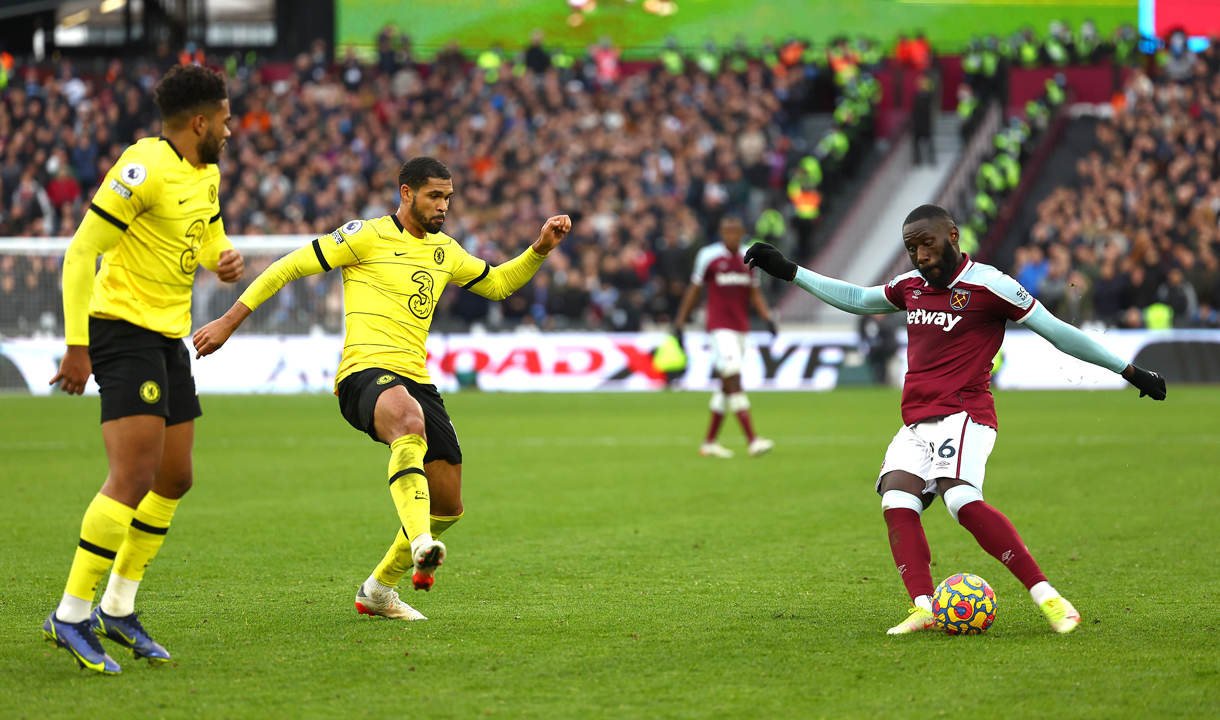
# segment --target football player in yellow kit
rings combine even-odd
[[[82,667],[109,675],[120,672],[120,665],[103,650],[95,635],[110,639],[151,661],[167,662],[171,656],[147,634],[134,611],[135,594],[147,568],[163,543],[178,502],[192,485],[193,420],[201,415],[184,338],[190,333],[192,287],[197,266],[202,265],[226,282],[236,282],[244,273],[244,262],[225,235],[218,202],[218,159],[229,133],[230,112],[224,76],[200,66],[175,67],[165,74],[154,95],[162,116],[162,136],[143,139],[128,147],[104,179],[66,253],[63,269],[63,297],[67,349],[53,382],[72,395],[82,393],[90,375],[95,376],[101,392],[101,426],[110,469],[106,481],[87,509],[64,596],[43,627],[46,638],[67,649]],[[90,611],[98,584],[113,563],[112,574],[99,607]],[[102,256],[101,270],[95,273],[98,255]]]
[[[341,411],[351,425],[390,447],[389,484],[402,526],[389,550],[356,595],[356,608],[361,614],[411,620],[427,618],[401,600],[395,588],[409,569],[415,589],[431,589],[434,573],[447,554],[438,536],[462,517],[461,482],[462,456],[457,434],[426,368],[426,341],[436,304],[446,284],[453,283],[492,300],[501,300],[526,284],[572,226],[566,214],[547,219],[537,240],[519,256],[495,268],[466,252],[455,240],[440,232],[454,190],[450,171],[436,159],[420,156],[406,163],[399,172],[400,206],[395,214],[371,220],[354,220],[277,261],[258,277],[225,315],[194,333],[197,358],[214,353],[252,312],[294,278],[342,269],[347,334],[335,383]]]

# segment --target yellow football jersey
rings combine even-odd
[[[347,334],[335,384],[357,371],[381,367],[422,383],[431,383],[426,365],[426,341],[437,302],[446,285],[453,283],[492,300],[502,300],[528,282],[546,258],[531,247],[507,262],[494,267],[466,252],[458,243],[444,233],[428,234],[420,240],[405,230],[395,214],[371,220],[355,220],[276,261],[251,283],[238,300],[253,312],[293,279],[342,268]]]
[[[422,383],[429,383],[425,345],[437,300],[448,283],[469,287],[486,277],[490,270],[488,263],[472,256],[450,237],[442,233],[426,235],[422,240],[406,233],[395,214],[367,221],[355,220],[313,243],[324,269],[343,268],[346,338],[336,382],[359,370],[375,367],[388,369]]]
[[[95,279],[88,312],[91,316],[106,319],[120,319],[173,338],[185,337],[191,330],[191,293],[197,265],[214,268],[221,251],[232,247],[223,231],[218,202],[219,173],[216,164],[198,168],[187,162],[173,145],[163,138],[145,138],[128,147],[104,179],[89,209],[124,232],[119,242],[103,254],[102,266]]]

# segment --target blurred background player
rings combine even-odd
[[[154,94],[163,119],[162,136],[144,139],[127,148],[105,178],[66,253],[63,272],[63,296],[67,349],[54,382],[69,394],[81,394],[92,373],[101,391],[101,421],[109,468],[106,481],[87,509],[63,599],[43,625],[45,637],[68,650],[83,668],[114,675],[122,669],[101,647],[96,636],[104,636],[152,661],[167,662],[171,656],[149,636],[134,611],[135,596],[146,569],[162,545],[179,501],[191,487],[194,419],[201,415],[187,349],[181,339],[190,334],[192,287],[198,264],[214,271],[223,282],[236,282],[244,274],[244,262],[225,234],[218,197],[220,155],[229,134],[230,109],[224,76],[199,66],[175,66],[162,79]],[[113,571],[98,609],[90,611],[98,583],[113,563]],[[103,255],[100,272],[94,275],[98,256]]]
[[[441,230],[454,191],[451,174],[444,164],[431,157],[418,157],[406,162],[398,175],[400,203],[396,213],[366,221],[354,220],[277,261],[261,274],[223,317],[199,329],[193,339],[200,358],[218,350],[249,315],[292,280],[342,268],[347,333],[334,388],[343,417],[354,427],[390,447],[389,486],[402,525],[393,544],[358,592],[354,603],[360,614],[418,621],[427,618],[399,598],[396,587],[409,570],[415,589],[430,590],[447,550],[438,537],[464,515],[461,497],[462,454],[456,431],[426,366],[426,342],[436,304],[447,284],[453,283],[492,300],[502,300],[527,283],[572,226],[566,214],[548,219],[538,239],[515,258],[495,267],[473,256]]]
[[[768,305],[760,289],[759,275],[745,265],[741,241],[745,234],[744,224],[739,217],[728,215],[719,222],[720,241],[702,248],[697,255],[691,281],[682,298],[675,322],[675,334],[681,339],[687,319],[698,301],[702,287],[707,286],[707,329],[712,344],[714,372],[721,379],[722,389],[713,393],[710,404],[711,420],[700,454],[706,457],[732,458],[734,452],[718,443],[717,437],[727,411],[736,415],[746,436],[749,456],[759,456],[773,448],[773,441],[755,435],[750,412],[750,402],[741,385],[741,372],[749,326],[749,308],[751,304],[774,336],[778,331]]]
[[[921,522],[921,514],[940,494],[951,516],[973,535],[982,548],[1006,566],[1023,583],[1055,632],[1068,633],[1080,622],[1080,613],[1050,585],[1008,518],[983,500],[982,490],[987,460],[996,440],[998,424],[990,384],[992,361],[1001,345],[1007,321],[1020,322],[1069,355],[1121,374],[1144,394],[1161,401],[1167,395],[1162,377],[1126,363],[1088,335],[1054,317],[1015,280],[991,266],[974,262],[958,248],[958,230],[950,214],[940,206],[922,205],[910,213],[903,223],[903,241],[915,270],[895,278],[888,285],[865,288],[816,274],[787,260],[777,248],[758,242],[745,254],[750,266],[791,282],[833,306],[855,314],[906,312],[908,335],[908,369],[902,395],[903,426],[888,447],[877,483],[894,561],[913,602],[907,619],[889,630],[890,635],[933,629],[931,554]]]

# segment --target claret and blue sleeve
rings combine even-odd
[[[861,315],[893,313],[899,310],[886,298],[884,286],[864,287],[820,275],[803,267],[798,267],[793,283],[832,306],[850,313]]]
[[[1086,362],[1120,373],[1127,367],[1128,363],[1107,349],[1083,331],[1057,318],[1039,303],[1023,323],[1027,327],[1050,342],[1061,351]]]

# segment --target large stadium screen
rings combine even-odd
[[[1202,37],[1214,37],[1220,34],[1220,4],[1212,0],[1145,0],[1141,5],[1141,16],[1150,15],[1158,37],[1164,37],[1177,29],[1183,29],[1189,36]]]
[[[1106,35],[1119,25],[1137,23],[1138,0],[858,0],[849,3],[824,0],[768,0],[762,3],[730,0],[468,0],[458,5],[440,0],[337,0],[338,42],[343,45],[370,48],[381,29],[390,23],[411,36],[420,57],[427,57],[452,39],[471,49],[499,44],[510,49],[524,45],[533,29],[544,30],[548,43],[581,48],[607,36],[623,48],[659,48],[670,35],[684,46],[697,46],[709,39],[722,44],[741,38],[754,45],[769,37],[778,42],[792,36],[824,41],[836,35],[867,34],[887,43],[901,34],[922,30],[943,51],[959,50],[973,35],[1007,35],[1027,25],[1044,34],[1051,20],[1065,21],[1074,27],[1091,18]]]

